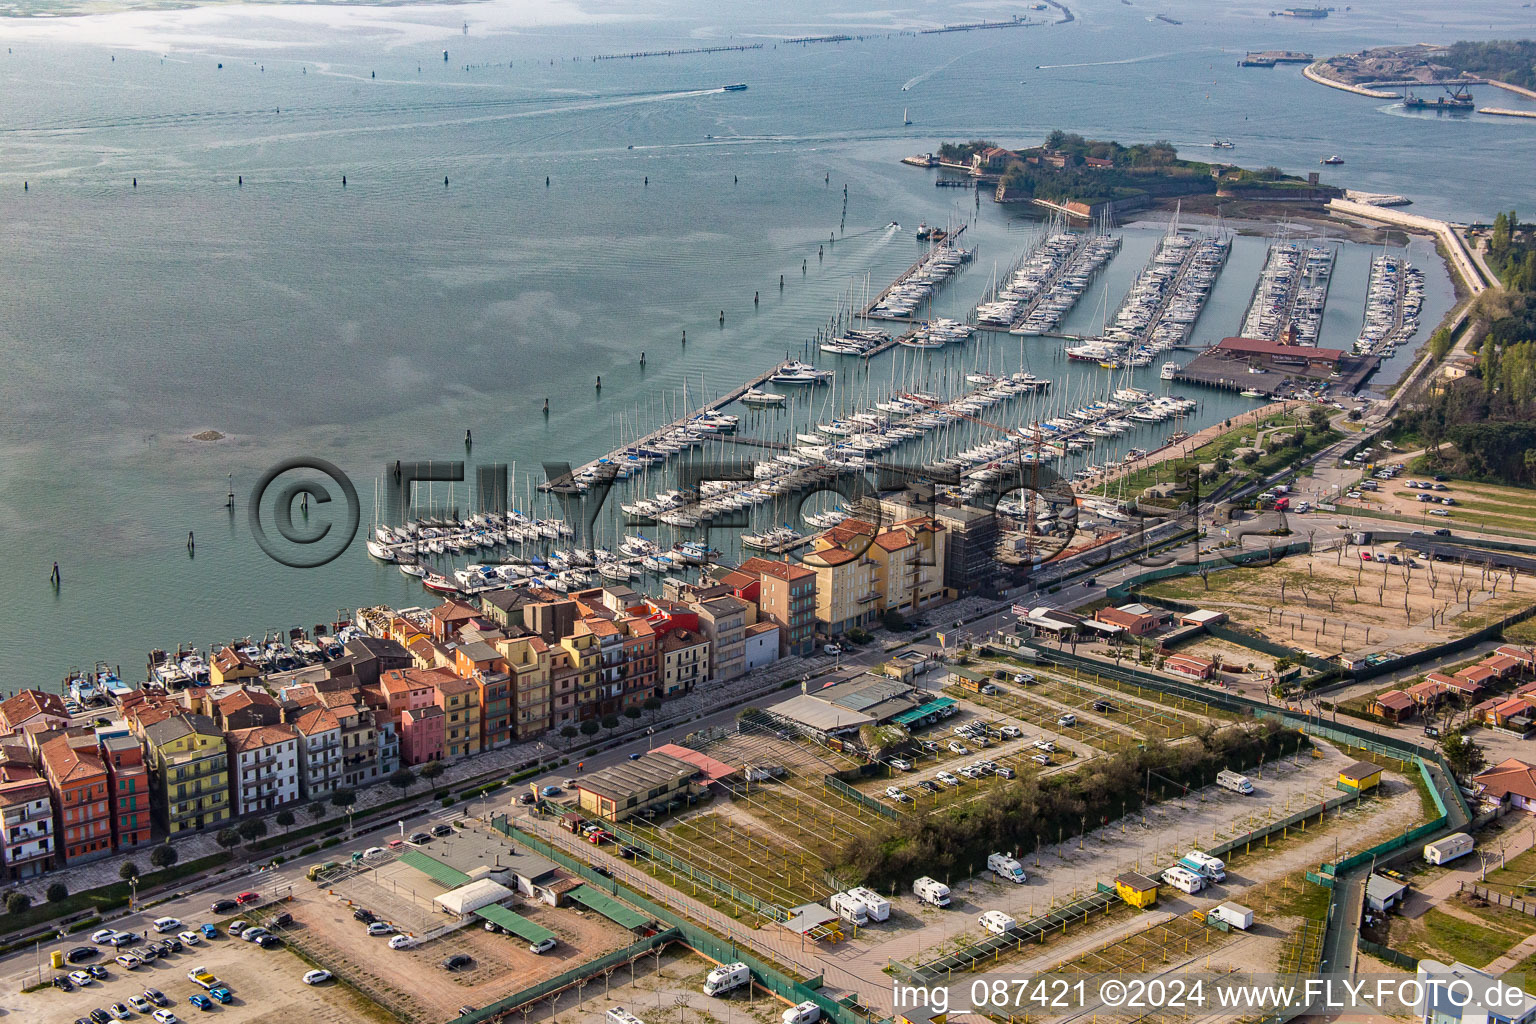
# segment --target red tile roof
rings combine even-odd
[[[284,742],[296,740],[297,734],[293,727],[286,725],[265,725],[226,732],[225,736],[228,749],[232,753],[254,750]]]
[[[755,556],[746,560],[740,567],[740,572],[772,576],[776,578],[792,582],[814,577],[814,571],[796,563],[768,559]]]
[[[40,755],[45,769],[55,785],[86,782],[98,776],[104,777],[106,772],[105,762],[93,751],[77,749],[70,745],[69,737],[60,733],[40,744]]]
[[[27,689],[0,703],[0,718],[6,726],[13,730],[20,728],[29,720],[39,715],[55,716],[67,720],[70,716],[64,705],[62,697],[56,694],[32,689]]]
[[[1536,800],[1536,766],[1516,758],[1510,758],[1476,775],[1474,779],[1482,788],[1485,794],[1500,800],[1512,793],[1527,799]]]

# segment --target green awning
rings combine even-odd
[[[501,926],[511,933],[531,943],[538,943],[550,938],[556,938],[554,933],[530,920],[497,905],[493,904],[475,911],[476,915],[486,920]]]
[[[584,885],[570,891],[567,895],[575,901],[608,918],[623,927],[632,930],[649,924],[652,919],[589,885]]]
[[[896,724],[904,726],[957,703],[954,699],[946,697],[942,697],[895,716],[893,720]]]
[[[438,860],[415,849],[406,849],[399,856],[400,861],[420,871],[448,889],[452,889],[471,881],[470,876]]]

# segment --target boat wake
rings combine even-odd
[[[1069,63],[1046,65],[1037,65],[1037,69],[1043,70],[1133,64],[1175,56],[1170,52],[1161,53],[1125,59],[1090,62]]]
[[[975,51],[961,54],[942,64],[928,70],[912,78],[902,85],[901,91],[908,91],[914,87],[965,58],[973,55]]]

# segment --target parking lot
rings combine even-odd
[[[215,1003],[207,1018],[239,1024],[250,1022],[294,1024],[343,1024],[380,1019],[376,1009],[352,990],[333,981],[316,986],[303,985],[301,978],[311,967],[286,948],[265,950],[230,936],[222,925],[219,936],[132,970],[124,970],[106,954],[88,962],[106,965],[109,977],[67,993],[51,988],[26,993],[6,992],[0,1003],[12,1019],[40,1024],[65,1024],[152,988],[160,990],[170,1002],[170,1008],[182,1022],[206,1016],[188,1002],[188,996],[205,991],[187,979],[189,969],[204,966],[234,992],[228,1005]],[[52,947],[64,950],[90,943],[82,936]],[[131,1020],[150,1022],[148,1014],[132,1013]],[[47,947],[43,950],[45,978],[47,974]]]
[[[303,953],[354,984],[405,1021],[449,1020],[462,1005],[483,1006],[634,941],[630,931],[574,903],[557,908],[522,897],[502,903],[511,911],[555,933],[557,946],[543,955],[531,953],[528,942],[513,935],[485,932],[482,920],[472,915],[461,924],[431,902],[446,889],[423,873],[393,857],[298,891],[292,906],[297,925],[285,937]],[[484,827],[473,826],[425,845],[421,851],[461,871],[475,864],[498,868],[533,857]],[[363,909],[402,932],[425,939],[410,948],[390,949],[388,936],[369,936],[367,923],[355,917]],[[471,957],[468,967],[451,972],[441,963],[457,953]]]

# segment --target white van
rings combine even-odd
[[[1028,880],[1025,872],[1018,860],[1004,853],[993,853],[988,856],[987,869],[1003,880],[1018,884],[1023,884]]]
[[[719,996],[750,983],[751,979],[750,969],[746,963],[739,962],[718,966],[710,971],[702,988],[703,993],[710,996]]]
[[[836,892],[828,900],[828,907],[835,912],[844,920],[857,926],[867,925],[869,921],[868,910],[864,903],[846,892]]]
[[[1188,894],[1195,894],[1201,891],[1205,886],[1205,879],[1184,867],[1175,866],[1166,870],[1162,875],[1162,881]]]
[[[890,912],[890,902],[885,898],[867,887],[858,887],[847,890],[848,894],[855,898],[867,908],[869,919],[873,922],[882,922],[888,920]]]
[[[786,1010],[782,1013],[781,1018],[784,1024],[814,1024],[821,1019],[821,1009],[815,1002],[808,1000]]]
[[[984,930],[995,935],[1004,935],[1015,927],[1016,923],[1015,919],[1000,911],[992,910],[981,914],[978,918],[978,922]]]
[[[950,890],[948,886],[928,876],[924,876],[915,880],[913,884],[914,895],[922,902],[939,907],[947,907],[950,902]]]

